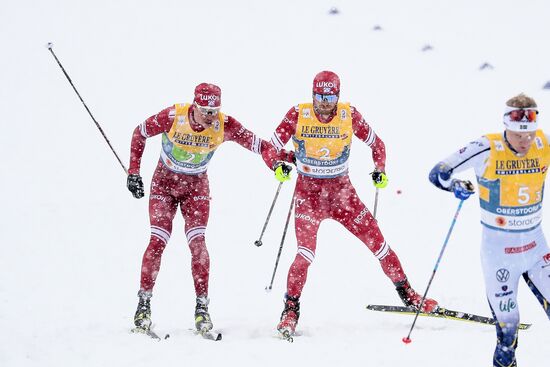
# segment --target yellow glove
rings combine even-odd
[[[371,173],[371,178],[372,176],[373,183],[376,188],[385,188],[388,184],[388,180],[387,175],[383,172],[376,170],[375,171]]]
[[[283,162],[276,162],[274,166],[274,170],[276,179],[281,183],[287,181],[291,179],[290,173],[292,169],[293,168],[289,165],[288,165]]]

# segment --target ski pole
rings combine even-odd
[[[444,252],[453,229],[460,211],[463,204],[464,200],[460,200],[459,204],[444,242],[434,268],[432,274],[418,308],[414,319],[410,329],[408,335],[401,340],[407,344],[411,342],[410,336],[420,313],[430,287]]]
[[[266,219],[261,232],[259,239],[254,242],[254,243],[257,247],[262,246],[262,238],[265,231],[276,202],[277,199],[282,186],[283,182],[280,182],[276,191],[276,192],[275,196],[273,200]]]
[[[373,218],[376,219],[377,207],[378,205],[379,189],[380,188],[376,188],[375,197],[373,213]]]
[[[84,106],[86,110],[103,136],[108,145],[118,161],[127,175],[128,175],[128,171],[117,154],[104,132],[99,124],[94,117],[86,104],[76,88],[73,83],[71,79],[60,62],[53,50],[53,43],[49,42],[46,46],[51,53],[54,58],[69,82],[73,89]]]
[[[264,289],[268,292],[272,290],[274,279],[278,265],[282,250],[287,231],[292,211],[294,203],[294,195],[293,195],[289,209],[282,237],[277,256],[270,284],[269,286]]]

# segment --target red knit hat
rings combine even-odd
[[[340,90],[340,80],[337,74],[333,72],[329,71],[322,71],[316,75],[313,81],[313,93],[320,94],[339,94]]]
[[[194,102],[203,107],[221,107],[221,88],[213,84],[206,83],[202,83],[196,86],[194,94]]]

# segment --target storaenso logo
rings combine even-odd
[[[510,271],[504,268],[500,268],[502,269],[497,270],[496,275],[497,282],[498,281],[502,283],[506,282],[509,279],[510,275]]]
[[[540,214],[536,215],[532,217],[523,219],[510,218],[508,221],[508,225],[511,227],[525,227],[534,225],[541,221],[542,218]]]

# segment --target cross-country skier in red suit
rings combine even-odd
[[[148,331],[151,324],[150,300],[157,275],[160,268],[162,254],[170,238],[173,219],[179,206],[185,221],[185,231],[192,257],[191,266],[196,296],[195,322],[197,330],[205,333],[213,327],[208,311],[209,255],[205,241],[205,233],[209,216],[210,197],[207,170],[208,164],[217,147],[225,141],[233,141],[253,152],[259,154],[269,146],[271,151],[275,150],[269,143],[260,139],[244,127],[233,117],[225,115],[220,111],[221,101],[221,91],[219,87],[212,84],[203,83],[196,86],[193,104],[176,104],[164,109],[136,127],[132,135],[130,165],[127,186],[135,198],[144,197],[143,183],[140,174],[140,164],[145,145],[146,139],[162,133],[162,146],[160,158],[152,179],[149,206],[151,233],[149,243],[142,260],[140,289],[138,293],[139,301],[134,321],[137,328]]]
[[[313,84],[313,103],[303,103],[291,108],[277,128],[270,142],[280,150],[292,138],[295,149],[294,153],[298,174],[294,197],[295,203],[295,229],[297,240],[297,255],[289,270],[284,308],[277,328],[282,334],[290,335],[294,333],[300,313],[300,297],[306,281],[308,269],[315,257],[317,234],[320,223],[326,219],[333,219],[339,222],[367,246],[380,262],[383,271],[393,283],[402,301],[409,306],[419,307],[422,297],[412,289],[396,254],[385,241],[376,221],[368,209],[358,196],[348,176],[348,159],[350,152],[352,137],[354,135],[371,147],[375,169],[372,175],[375,186],[382,188],[388,184],[385,172],[385,145],[357,110],[348,103],[339,102],[340,82],[339,78],[334,72],[324,71],[315,76]],[[421,310],[428,313],[437,307],[437,302],[431,299],[426,299]],[[279,163],[276,172],[278,179],[289,179],[282,171],[286,163]],[[270,154],[270,149],[261,153],[266,156]]]

